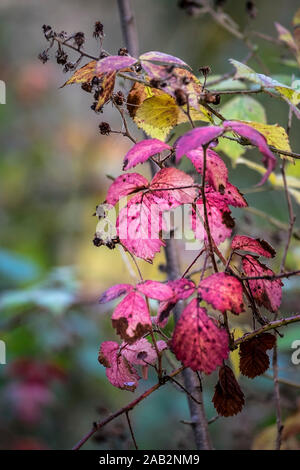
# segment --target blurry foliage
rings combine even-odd
[[[109,181],[102,175],[119,173],[121,157],[131,145],[125,139],[97,136],[99,118],[90,111],[86,95],[74,89],[58,89],[66,79],[50,64],[46,68],[35,60],[41,43],[40,28],[45,21],[59,28],[91,30],[93,23],[100,15],[106,30],[105,48],[115,52],[122,44],[115,2],[91,0],[84,3],[67,1],[41,4],[32,0],[23,6],[14,1],[0,5],[2,25],[0,41],[2,79],[7,83],[7,105],[0,105],[1,158],[0,163],[0,212],[1,234],[0,267],[0,336],[7,344],[7,366],[0,366],[0,448],[69,448],[96,419],[106,415],[132,399],[132,393],[117,391],[106,381],[104,368],[96,362],[100,341],[111,336],[109,313],[98,306],[97,299],[105,287],[118,282],[133,281],[119,250],[98,249],[92,245],[95,223],[92,217],[96,204],[103,200]],[[215,75],[230,71],[232,67],[223,58],[246,56],[241,44],[210,21],[184,15],[174,1],[162,2],[134,1],[142,39],[141,50],[162,49],[181,57],[194,67],[209,63]],[[262,376],[254,382],[244,377],[239,377],[248,404],[238,417],[218,420],[210,427],[215,448],[248,449],[255,434],[253,448],[269,448],[275,420],[272,402],[272,382]],[[170,383],[148,399],[134,414],[132,418],[140,448],[153,449],[190,448],[191,436],[189,426],[177,422],[189,418],[185,396]],[[230,180],[245,191],[249,204],[286,223],[287,211],[282,191],[274,191],[271,185],[252,191],[258,179],[257,173],[242,165],[230,169]],[[290,25],[292,13],[299,4],[295,1],[269,3],[265,0],[259,3],[259,13],[253,23],[256,30],[275,35],[273,23],[279,18],[282,25]],[[278,248],[287,233],[273,226],[268,219],[237,210],[240,229],[251,236],[263,236]],[[120,418],[102,431],[85,447],[120,449],[130,448],[132,444],[126,423]],[[287,77],[298,70],[285,50],[279,62],[274,46],[261,41],[260,48],[263,59],[279,81],[289,84]],[[300,327],[292,326],[284,329],[284,337],[280,339],[280,376],[299,382],[299,366],[290,366],[291,341],[300,338]],[[299,446],[299,413],[296,408],[297,391],[282,385],[287,430],[293,429],[287,440],[287,448]],[[287,126],[287,105],[262,96],[259,101],[266,109],[267,122]],[[281,312],[292,313],[299,309],[299,282],[288,281]],[[205,378],[205,400],[209,419],[215,415],[211,399],[217,378],[215,374]],[[226,6],[238,23],[245,27],[244,2],[228,1]],[[294,238],[287,262],[290,269],[300,269],[300,242]],[[164,273],[145,263],[140,263],[144,278],[164,279]],[[117,130],[121,123],[108,106],[105,111]],[[58,380],[44,376],[46,368],[62,372]],[[296,129],[291,130],[291,147],[300,150]],[[289,164],[288,174],[299,177],[300,166]],[[193,252],[188,252],[181,261],[184,268],[193,259]],[[225,115],[232,101],[224,97],[221,104]],[[265,122],[265,113],[257,104],[258,122]],[[236,318],[236,329],[243,330],[245,319]],[[27,376],[24,371],[21,359],[27,361]],[[161,254],[156,265],[165,263]],[[230,81],[221,85],[231,89]]]

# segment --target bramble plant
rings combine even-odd
[[[95,246],[105,246],[112,250],[118,244],[132,257],[140,277],[137,285],[119,284],[111,287],[100,296],[100,303],[106,303],[123,296],[112,314],[112,325],[122,341],[105,341],[100,346],[99,361],[106,369],[106,375],[112,385],[121,389],[133,391],[138,387],[141,372],[146,380],[149,366],[156,371],[158,382],[133,401],[104,420],[96,423],[74,448],[79,449],[98,429],[122,414],[126,414],[135,446],[136,441],[128,413],[139,403],[167,382],[173,381],[186,393],[189,403],[196,446],[200,449],[212,449],[202,398],[202,376],[218,369],[219,377],[212,400],[218,416],[233,416],[241,411],[245,403],[243,391],[227,362],[230,352],[239,349],[240,373],[252,379],[262,374],[270,367],[267,351],[273,350],[273,370],[277,423],[277,450],[281,447],[283,426],[281,416],[276,342],[280,327],[300,320],[300,314],[287,317],[280,315],[283,280],[298,275],[300,271],[287,272],[285,268],[287,255],[294,232],[295,219],[291,197],[297,193],[290,189],[285,167],[300,156],[290,150],[289,135],[293,115],[299,120],[300,91],[292,76],[289,85],[281,83],[266,74],[258,73],[246,64],[253,58],[261,66],[257,48],[222,10],[221,1],[214,9],[208,1],[194,2],[179,2],[179,6],[191,14],[208,14],[221,26],[245,43],[250,52],[243,62],[230,59],[234,72],[210,79],[210,66],[201,66],[199,79],[189,65],[177,57],[158,51],[138,53],[134,20],[129,1],[118,0],[126,47],[120,48],[117,55],[109,55],[102,47],[104,36],[103,25],[96,21],[93,35],[99,43],[100,53],[96,58],[84,50],[85,37],[82,31],[70,36],[64,32],[58,33],[44,24],[43,30],[50,47],[39,55],[43,63],[48,61],[50,48],[57,47],[56,58],[66,71],[74,72],[64,85],[77,84],[93,96],[92,109],[97,113],[103,113],[109,102],[121,116],[123,127],[120,131],[112,130],[108,122],[100,122],[99,129],[102,135],[119,134],[131,140],[133,145],[123,159],[123,172],[110,184],[105,201],[97,207],[95,214],[99,220],[94,239]],[[266,241],[240,233],[231,238],[235,224],[230,207],[245,208],[248,203],[237,187],[228,181],[228,170],[219,152],[223,152],[235,160],[245,152],[245,147],[256,147],[262,156],[262,165],[243,159],[244,163],[263,176],[256,186],[270,184],[284,189],[289,213],[289,223],[279,272],[275,273],[264,261],[276,257],[275,249]],[[192,230],[197,254],[183,274],[179,272],[174,245],[176,228],[170,224],[170,213],[179,207],[190,225],[184,234]],[[289,114],[287,130],[276,124],[266,124],[263,106],[250,96],[262,93],[280,99],[288,105]],[[161,248],[165,248],[167,281],[144,280],[136,259],[152,263]],[[287,45],[299,61],[299,34],[293,35],[282,26],[275,24],[279,35],[273,42]],[[231,315],[242,315],[247,311],[253,316],[253,328],[237,338],[231,325]],[[148,180],[138,172],[127,172],[139,165],[151,163],[152,181]],[[170,132],[179,123],[187,123],[192,128],[175,140]],[[139,142],[129,130],[128,118],[146,133]],[[193,177],[177,167],[183,158],[189,158],[194,168]],[[172,312],[176,321],[171,339],[164,329]],[[156,316],[151,316],[149,298],[159,302]],[[218,106],[223,95],[234,95],[221,111]],[[130,92],[116,90],[117,82],[130,84]],[[253,2],[247,2],[248,15],[257,14]],[[69,59],[67,49],[75,51],[79,56],[73,63]],[[300,26],[300,10],[293,19],[296,32]],[[200,269],[191,271],[201,257],[203,261]],[[280,163],[282,181],[274,171]],[[89,61],[78,69],[84,58]],[[183,374],[183,383],[175,379]],[[112,211],[116,220],[112,223]]]

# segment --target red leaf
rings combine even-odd
[[[129,284],[118,284],[116,285],[111,287],[104,292],[101,296],[99,300],[99,303],[105,303],[115,299],[116,298],[129,292],[133,289],[133,286]]]
[[[152,156],[165,150],[171,150],[171,147],[165,143],[157,139],[148,139],[139,142],[133,146],[125,156],[124,161],[123,170],[127,170],[135,166],[140,163],[142,163],[149,159]]]
[[[207,149],[206,154],[206,181],[213,186],[216,191],[220,191],[222,194],[227,184],[228,176],[228,171],[226,165],[216,152],[210,149]],[[203,149],[198,149],[189,151],[186,155],[192,162],[196,169],[198,173],[203,174],[203,166],[204,162],[203,153]]]
[[[109,188],[107,193],[106,202],[110,204],[115,205],[119,200],[121,198],[137,191],[148,187],[149,185],[148,181],[141,175],[137,173],[128,173],[118,176],[114,181]]]
[[[151,263],[155,254],[160,251],[161,246],[164,246],[164,242],[160,238],[160,232],[163,227],[163,223],[161,211],[159,205],[149,203],[149,196],[141,193],[132,198],[129,202],[126,207],[121,210],[116,222],[118,235],[123,246],[129,251],[135,255]]]
[[[206,192],[206,205],[210,232],[214,242],[218,245],[231,235],[232,228],[234,227],[234,221],[231,216],[231,212],[227,204],[223,200],[219,193],[213,192]],[[196,204],[196,210],[193,206],[191,216],[191,225],[197,239],[208,241],[208,237],[204,225],[204,206],[201,198],[199,198]]]
[[[259,279],[255,280],[248,280],[252,294],[258,305],[263,306],[272,312],[276,312],[280,305],[282,294],[282,289],[281,287],[283,284],[280,279],[270,280]],[[250,255],[246,255],[242,261],[243,269],[247,277],[264,276],[274,276],[274,272],[266,266],[258,261],[257,259]]]
[[[109,56],[102,59],[97,62],[95,70],[97,75],[101,74],[120,70],[129,67],[137,62],[137,59],[134,58],[130,56]]]
[[[171,288],[166,284],[164,284],[160,282],[148,280],[140,283],[137,286],[137,290],[148,297],[154,299],[161,300],[161,301],[170,299],[173,295],[173,292]]]
[[[195,371],[202,371],[209,374],[222,364],[222,361],[228,357],[229,350],[228,343],[228,336],[225,329],[219,329],[213,320],[207,316],[205,308],[200,308],[197,299],[193,299],[187,306],[182,313],[180,318],[176,325],[171,342],[171,347],[178,360],[182,362],[184,366],[189,367]]]
[[[276,252],[265,240],[255,239],[251,237],[245,236],[240,236],[238,235],[233,238],[231,245],[232,250],[237,250],[248,251],[253,252],[265,257],[269,258],[273,258],[276,254]]]
[[[266,351],[273,348],[275,344],[276,340],[275,336],[269,333],[265,333],[250,339],[240,344],[239,354],[240,356],[240,370],[242,374],[250,378],[254,378],[264,373],[269,367],[270,362]]]
[[[183,278],[175,280],[168,281],[168,286],[172,288],[173,292],[173,296],[170,300],[164,301],[160,303],[157,316],[154,320],[160,327],[164,327],[166,325],[171,311],[179,300],[185,299],[192,295],[195,290],[195,284],[190,280]]]
[[[102,343],[100,349],[98,359],[100,363],[106,367],[106,375],[111,384],[118,388],[133,391],[135,390],[138,384],[139,377],[136,371],[120,353],[120,351],[118,343],[111,341],[107,341]]]
[[[202,298],[216,309],[224,313],[228,310],[235,314],[239,314],[244,310],[243,301],[243,290],[241,282],[236,278],[223,272],[219,273],[216,273],[209,276],[202,281],[200,283],[198,290]]]
[[[267,180],[269,176],[274,169],[276,165],[276,158],[269,148],[266,139],[262,134],[252,127],[246,124],[242,123],[238,121],[226,121],[222,123],[225,128],[229,128],[241,136],[249,140],[253,145],[257,146],[260,151],[264,156],[263,163],[267,170],[265,174],[259,184],[260,185],[264,184]]]
[[[125,341],[131,344],[142,337],[146,333],[151,330],[152,325],[150,316],[146,302],[142,295],[134,291],[128,294],[118,305],[114,311],[112,317],[112,324],[116,331],[121,337]]]
[[[207,144],[222,134],[225,130],[220,127],[216,126],[208,126],[204,127],[199,127],[186,132],[183,136],[178,139],[176,146],[176,161],[178,162],[182,156],[188,154],[186,153],[190,151],[201,147],[202,146]]]
[[[219,371],[219,380],[215,388],[215,392],[212,401],[215,408],[219,415],[226,417],[232,416],[238,414],[242,409],[244,405],[244,395],[231,369],[227,366],[222,366]]]

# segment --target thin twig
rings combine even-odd
[[[136,441],[132,426],[131,421],[129,415],[129,411],[126,411],[126,416],[130,432],[134,445],[136,450],[138,450],[137,442]]]
[[[276,337],[275,342],[273,349],[273,362],[272,360],[273,369],[274,394],[276,414],[277,433],[276,442],[276,450],[280,450],[281,446],[282,438],[283,425],[282,424],[281,405],[280,398],[280,391],[278,379],[278,356],[277,339]]]

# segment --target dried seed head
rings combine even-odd
[[[83,32],[77,32],[74,36],[74,42],[78,47],[79,48],[84,44],[85,40],[85,36]]]
[[[101,122],[99,125],[99,128],[101,135],[109,135],[111,131],[111,127],[110,127],[109,123],[105,122]]]
[[[150,81],[150,86],[154,88],[159,88],[160,86],[161,81],[158,79],[152,78]]]
[[[99,58],[102,59],[106,57],[108,57],[109,54],[107,53],[108,52],[102,51]]]
[[[255,3],[252,1],[247,1],[246,4],[246,11],[249,16],[251,19],[255,19],[257,15],[257,9]]]
[[[121,56],[126,56],[128,55],[128,51],[127,48],[123,48],[125,47],[121,48],[118,50],[118,55]]]
[[[175,90],[175,94],[176,104],[177,102],[178,106],[182,106],[186,104],[187,103],[187,99],[186,94],[184,91],[179,88]]]
[[[103,24],[99,21],[96,21],[94,25],[93,37],[97,39],[100,38],[102,38],[104,34],[103,28]]]
[[[115,95],[114,93],[113,99],[114,97],[114,101],[118,106],[122,106],[124,102],[125,96],[124,98],[124,94],[120,91],[118,91]]]
[[[201,72],[204,77],[206,77],[211,73],[211,69],[210,66],[203,66],[199,68],[199,72]]]
[[[57,63],[61,65],[65,65],[67,63],[68,57],[67,53],[62,49],[58,49],[56,53],[56,57]]]
[[[41,52],[38,56],[38,58],[44,65],[49,59],[49,55],[45,52],[47,51],[45,51]]]
[[[85,91],[89,93],[91,93],[92,89],[92,84],[87,82],[81,84],[81,88]]]

